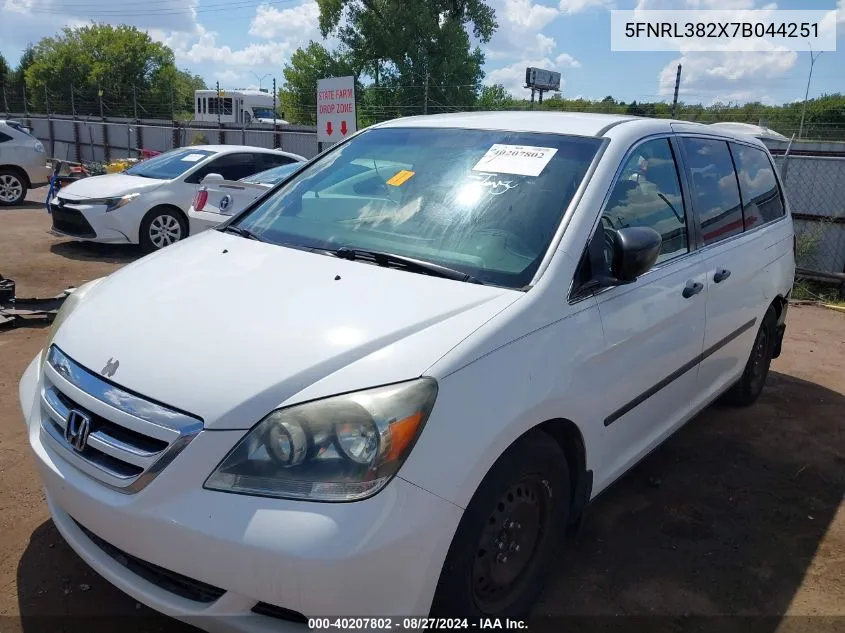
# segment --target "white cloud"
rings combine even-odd
[[[544,28],[560,15],[559,11],[554,7],[532,3],[531,0],[505,0],[504,13],[504,17],[507,23],[520,29],[531,30],[540,30]]]
[[[581,68],[581,63],[576,59],[572,56],[566,53],[562,53],[555,58],[555,63],[558,68]]]
[[[592,8],[604,8],[608,9],[614,6],[612,0],[559,0],[559,9],[562,14],[573,14],[580,13]]]
[[[527,67],[536,67],[551,70],[561,70],[565,68],[577,68],[582,64],[569,54],[562,53],[554,60],[547,57],[522,60],[488,72],[484,83],[491,84],[501,84],[510,93],[518,97],[524,97],[530,92],[524,87],[525,81],[525,71]],[[565,77],[561,76],[561,89],[563,90],[565,83]]]
[[[299,42],[319,37],[318,21],[320,13],[318,3],[312,0],[308,0],[295,7],[279,10],[267,4],[258,7],[250,25],[249,34],[267,39],[293,37]]]
[[[682,64],[682,73],[679,93],[682,100],[685,95],[692,101],[749,101],[760,100],[774,89],[779,79],[795,67],[799,55],[792,51],[761,51],[737,53],[722,52],[704,53],[688,53],[666,65],[659,75],[659,94],[666,96],[673,94],[678,62]]]
[[[756,0],[639,0],[635,10],[662,10],[685,9],[699,9],[703,10],[714,9],[751,9],[755,8]],[[773,8],[770,5],[764,8]]]

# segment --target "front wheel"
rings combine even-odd
[[[436,617],[525,617],[542,589],[556,549],[564,534],[569,514],[570,494],[569,471],[564,453],[551,437],[535,431],[519,440],[502,455],[481,483],[463,515],[446,558],[435,594],[431,614]]]
[[[169,207],[161,207],[150,210],[142,221],[140,228],[140,243],[144,251],[151,252],[161,249],[187,237],[187,224],[181,213],[177,210]]]

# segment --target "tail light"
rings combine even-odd
[[[198,190],[196,194],[194,199],[193,206],[196,211],[202,211],[208,199],[208,194],[207,190],[203,188]]]

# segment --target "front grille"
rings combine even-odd
[[[205,604],[214,602],[224,594],[225,590],[219,588],[158,566],[131,555],[102,539],[74,520],[76,524],[95,545],[120,564],[136,575],[161,588],[182,598]]]
[[[77,363],[54,346],[49,349],[41,394],[41,429],[44,442],[67,461],[91,477],[119,491],[130,494],[138,491],[150,483],[187,445],[202,428],[202,419],[140,396],[101,378]]]
[[[52,217],[53,228],[58,231],[75,237],[92,238],[96,237],[96,233],[93,228],[84,216],[79,210],[64,206],[60,206],[54,203],[50,203],[50,209]]]

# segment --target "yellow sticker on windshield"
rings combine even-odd
[[[413,176],[414,176],[415,172],[407,170],[401,170],[388,180],[387,181],[388,185],[396,186],[400,186],[403,184]]]

